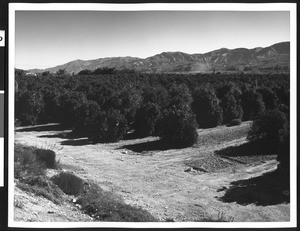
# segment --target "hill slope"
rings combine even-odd
[[[223,71],[246,71],[251,70],[264,71],[277,70],[278,66],[282,70],[289,71],[290,53],[290,42],[282,42],[263,48],[259,47],[251,49],[242,48],[232,49],[223,48],[203,54],[189,54],[181,52],[164,52],[144,59],[132,57],[123,57],[101,58],[93,60],[76,60],[57,66],[43,70],[37,69],[28,70],[29,72],[40,73],[44,71],[48,71],[54,73],[60,69],[64,69],[69,73],[75,73],[75,74],[84,69],[93,70],[98,68],[109,67],[119,69],[130,69],[142,72],[155,72],[159,73],[174,72],[200,72]]]

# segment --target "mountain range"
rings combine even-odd
[[[127,69],[134,70],[139,72],[158,73],[186,73],[209,72],[222,71],[220,72],[237,71],[254,71],[263,72],[275,70],[289,71],[290,55],[290,42],[280,42],[265,48],[261,47],[257,47],[252,49],[243,48],[231,49],[223,48],[202,54],[189,54],[181,52],[164,52],[144,59],[140,58],[125,56],[127,57],[116,57],[102,58],[91,60],[76,60],[57,66],[45,69],[31,69],[26,72],[39,73],[46,71],[53,73],[57,72],[60,69],[65,69],[68,73],[72,73],[76,74],[82,70],[93,70],[106,67],[113,68],[118,70]]]

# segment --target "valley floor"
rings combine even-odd
[[[186,221],[197,221],[206,215],[217,218],[220,213],[236,222],[254,222],[289,221],[290,215],[290,205],[287,201],[287,192],[280,191],[282,187],[278,183],[276,172],[277,165],[276,156],[255,154],[251,157],[245,154],[233,155],[228,154],[237,150],[243,152],[242,148],[246,143],[246,135],[250,127],[250,122],[246,122],[239,126],[230,127],[222,126],[210,129],[198,130],[199,136],[199,143],[193,147],[182,149],[171,149],[161,146],[157,137],[149,137],[141,139],[127,139],[116,143],[90,144],[86,138],[72,139],[68,138],[66,131],[61,131],[54,125],[43,125],[16,129],[15,141],[22,144],[44,148],[49,148],[55,151],[63,169],[71,171],[83,179],[91,179],[98,183],[103,189],[111,191],[122,196],[126,203],[148,210],[153,216],[162,221],[169,219],[177,222]],[[19,221],[27,210],[15,208],[15,219]],[[17,190],[15,196],[20,197],[21,192]],[[46,218],[36,221],[51,221]],[[90,221],[83,217],[81,221]]]

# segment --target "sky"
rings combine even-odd
[[[198,53],[203,53],[222,48],[232,49],[242,47],[249,48],[269,46],[279,42],[290,41],[290,29],[289,12],[279,11],[266,12],[258,11],[254,12],[190,11],[141,11],[135,12],[129,11],[16,11],[15,30],[15,66],[22,69],[41,68],[53,67],[77,59],[87,60],[107,57],[128,56],[144,58],[167,51],[179,51],[191,54]]]

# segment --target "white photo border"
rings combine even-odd
[[[297,26],[296,11],[297,7],[296,3],[255,3],[192,3],[186,4],[170,3],[156,4],[148,3],[141,4],[79,3],[46,3],[42,4],[28,3],[9,3],[9,79],[8,83],[9,89],[9,97],[8,126],[9,130],[8,137],[8,215],[8,227],[36,228],[85,228],[100,227],[131,228],[280,228],[297,227],[297,173],[296,169],[297,165],[297,142],[296,138],[297,132],[297,62],[296,58],[297,48]],[[172,222],[89,222],[18,222],[14,221],[14,160],[14,116],[15,94],[14,84],[15,82],[14,70],[15,64],[15,11],[48,11],[50,10],[57,11],[157,11],[290,11],[290,105],[290,125],[291,133],[290,150],[291,154],[290,163],[291,169],[290,176],[290,222]]]

